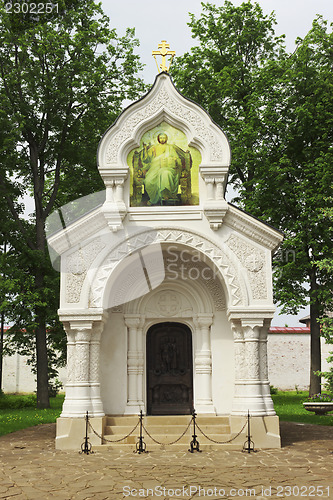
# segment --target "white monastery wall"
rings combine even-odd
[[[32,373],[30,365],[28,365],[26,356],[22,356],[16,353],[11,356],[4,356],[3,361],[3,367],[2,388],[5,393],[31,393],[36,391],[36,376]],[[59,369],[59,375],[58,379],[64,385],[60,392],[64,391],[64,387],[66,382],[66,367]]]
[[[270,384],[282,390],[295,390],[296,387],[301,390],[307,390],[309,386],[310,360],[310,334],[307,333],[287,334],[272,333],[268,335],[268,367]],[[329,355],[329,351],[333,349],[333,345],[327,345],[322,338],[322,370],[326,372],[329,368],[326,359]]]

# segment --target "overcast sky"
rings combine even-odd
[[[119,34],[124,34],[126,27],[135,27],[137,37],[140,41],[140,46],[138,50],[142,60],[146,65],[144,72],[145,81],[153,83],[157,70],[155,61],[151,54],[152,50],[156,50],[159,42],[165,39],[170,43],[170,49],[175,50],[177,55],[181,55],[190,49],[193,44],[190,28],[186,25],[189,21],[189,11],[197,16],[201,13],[201,0],[166,0],[162,1],[142,0],[102,0],[103,8],[110,18],[112,26],[116,28]],[[258,0],[266,16],[275,10],[277,23],[276,30],[277,35],[285,34],[287,47],[291,51],[295,49],[295,39],[299,36],[304,37],[311,27],[313,21],[317,14],[321,14],[328,21],[333,23],[333,0]],[[209,2],[219,6],[225,2],[219,0]],[[233,5],[240,5],[243,0],[234,0]]]
[[[142,75],[147,83],[153,83],[157,72],[156,64],[151,54],[152,50],[156,50],[158,43],[162,40],[167,40],[171,49],[176,51],[176,55],[180,55],[189,50],[194,43],[190,29],[187,25],[189,21],[189,11],[199,17],[201,10],[201,0],[170,0],[155,2],[148,0],[102,0],[103,8],[110,18],[112,27],[116,28],[119,35],[123,35],[127,27],[135,27],[136,35],[140,42],[140,47],[136,50],[140,55],[142,62],[146,65]],[[287,49],[292,52],[295,47],[295,41],[298,36],[304,37],[309,30],[317,14],[321,14],[329,23],[333,22],[333,0],[258,0],[265,14],[269,15],[274,10],[277,22],[276,29],[276,35],[286,34]],[[298,319],[309,313],[307,309],[300,312],[299,316],[276,316],[273,320],[272,325],[279,325],[300,326]],[[222,0],[210,1],[216,5],[224,5]],[[243,0],[234,0],[233,5],[240,5]]]

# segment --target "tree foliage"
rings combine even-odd
[[[95,153],[100,136],[120,112],[124,99],[136,99],[145,86],[136,76],[141,64],[134,52],[138,42],[134,37],[134,30],[128,29],[124,37],[119,37],[100,7],[92,0],[61,0],[58,12],[44,13],[37,17],[28,12],[10,13],[0,5],[0,95],[1,103],[0,160],[0,183],[1,211],[9,213],[8,223],[1,229],[2,241],[8,240],[13,267],[10,282],[17,284],[12,294],[13,301],[7,319],[15,322],[14,339],[31,353],[31,340],[35,339],[35,357],[37,368],[37,400],[39,406],[48,406],[47,388],[48,376],[47,343],[54,344],[59,326],[55,318],[58,302],[58,277],[51,267],[46,248],[45,221],[53,209],[81,196],[101,189],[103,185],[96,169]],[[22,201],[26,195],[33,198],[33,212],[28,220],[24,218]]]
[[[333,258],[332,231],[322,215],[322,209],[332,207],[333,173],[332,165],[333,157],[333,94],[332,59],[333,35],[328,30],[327,23],[319,16],[315,19],[312,28],[305,38],[297,40],[297,50],[289,55],[283,47],[283,37],[274,37],[275,15],[265,16],[257,3],[245,2],[239,7],[234,7],[231,2],[225,2],[222,8],[203,3],[203,14],[197,20],[192,14],[189,26],[200,44],[179,59],[173,73],[177,85],[186,95],[202,104],[225,131],[230,141],[233,155],[230,182],[237,188],[239,205],[285,233],[284,242],[274,260],[275,274],[275,296],[284,312],[297,313],[300,307],[310,304],[311,327],[311,359],[310,390],[311,394],[320,392],[320,379],[313,372],[320,370],[320,330],[319,319],[332,295],[332,273],[319,263]]]

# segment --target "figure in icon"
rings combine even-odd
[[[166,133],[162,132],[157,137],[157,144],[153,145],[149,144],[143,144],[143,149],[138,153],[139,157],[138,159],[142,173],[144,186],[149,198],[147,204],[152,205],[163,204],[162,202],[166,202],[165,204],[176,204],[178,200],[178,192],[180,180],[183,171],[189,171],[192,164],[191,155],[189,151],[186,152],[176,145],[168,143],[168,137]]]

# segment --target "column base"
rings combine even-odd
[[[197,414],[205,414],[216,415],[216,412],[215,407],[214,407],[212,402],[205,403],[203,402],[197,402],[195,406],[195,410]]]
[[[56,426],[56,438],[55,447],[59,450],[75,450],[80,451],[82,442],[83,444],[86,430],[86,423],[85,418],[77,418],[73,417],[65,418],[61,417],[57,419]],[[93,417],[89,419],[92,428],[102,437],[106,423],[106,417]],[[89,429],[88,433],[89,441],[92,446],[101,445],[103,440],[101,439]]]
[[[140,414],[141,411],[141,409],[144,414],[145,412],[145,408],[143,402],[142,404],[138,403],[133,403],[135,404],[127,404],[126,409],[125,407],[124,415],[136,415]]]
[[[267,449],[271,448],[274,449],[281,448],[280,430],[279,423],[279,417],[275,415],[276,416],[255,416],[250,418],[250,428],[251,438],[254,444],[254,449]],[[246,421],[246,416],[242,416],[230,415],[230,425],[232,434],[238,433]],[[233,442],[243,445],[246,439],[247,433],[247,424],[244,430]]]

